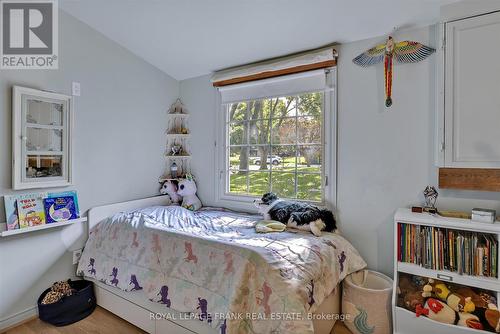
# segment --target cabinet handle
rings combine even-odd
[[[437,274],[437,278],[443,280],[451,282],[453,281],[453,277],[448,275],[441,274]]]

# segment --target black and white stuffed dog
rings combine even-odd
[[[320,236],[322,231],[333,232],[336,228],[336,222],[332,212],[306,203],[295,201],[291,201],[279,199],[277,195],[273,193],[267,193],[259,200],[255,200],[254,203],[266,220],[277,220],[287,225],[288,227],[311,231],[316,236]]]

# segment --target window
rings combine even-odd
[[[334,148],[330,139],[334,135],[334,131],[324,131],[333,127],[325,125],[333,122],[332,111],[331,91],[325,88],[325,71],[321,70],[316,76],[315,85],[310,85],[310,76],[307,81],[301,81],[303,74],[291,82],[281,81],[278,85],[270,80],[265,83],[244,86],[240,84],[237,90],[222,91],[223,128],[221,142],[225,143],[221,149],[221,160],[219,166],[222,180],[219,198],[238,200],[249,200],[270,191],[277,193],[279,197],[321,203],[332,201],[332,187],[328,184],[329,176],[334,175],[331,160],[334,156]],[[250,98],[270,92],[275,92],[272,97]]]
[[[231,103],[227,107],[227,122],[226,126],[228,139],[227,152],[228,176],[228,193],[258,196],[270,191],[277,193],[281,197],[307,200],[318,202],[322,202],[322,161],[323,151],[322,136],[323,114],[323,92],[315,92],[292,96],[287,96],[265,99]]]

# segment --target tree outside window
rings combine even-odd
[[[258,100],[238,102],[227,105],[227,124],[228,144],[226,152],[229,179],[228,193],[239,195],[261,196],[264,192],[273,191],[282,197],[319,202],[323,200],[322,177],[322,167],[324,144],[322,136],[324,119],[324,97],[322,92],[315,92],[292,96],[285,96]]]

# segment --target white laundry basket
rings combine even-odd
[[[364,270],[347,276],[343,282],[342,307],[342,312],[345,318],[345,324],[354,334],[388,334],[392,333],[391,300],[393,283],[392,279],[380,273],[369,270]]]

